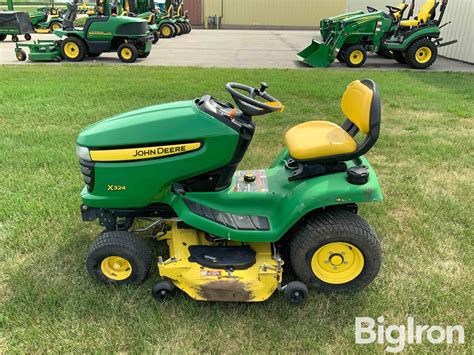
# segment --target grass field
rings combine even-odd
[[[444,344],[407,346],[407,350],[437,353],[446,351],[472,353],[474,264],[473,217],[474,75],[449,73],[312,70],[250,70],[69,65],[0,67],[0,155],[2,172],[0,176],[0,276],[2,312],[0,316],[2,352],[25,352],[156,351],[249,353],[254,352],[342,352],[383,351],[384,345],[354,345],[354,320],[356,316],[385,317],[387,324],[406,324],[407,316],[414,316],[416,324],[464,325],[467,344],[448,346]],[[155,270],[144,284],[136,288],[106,288],[93,282],[85,271],[85,257],[89,246],[100,230],[97,223],[82,223],[79,212],[81,179],[75,155],[75,139],[81,128],[102,118],[143,106],[211,94],[228,101],[224,86],[230,80],[256,85],[263,80],[270,84],[269,91],[286,104],[286,112],[257,118],[257,133],[241,168],[266,167],[283,147],[283,133],[293,125],[307,120],[326,119],[342,122],[338,101],[346,85],[352,80],[366,77],[374,79],[379,85],[383,106],[382,129],[379,141],[368,155],[379,176],[385,199],[383,203],[363,206],[360,212],[375,228],[382,243],[384,258],[381,273],[367,289],[355,295],[325,295],[311,292],[309,302],[300,307],[290,306],[278,294],[263,304],[223,304],[194,302],[181,293],[165,305],[158,304],[150,297],[150,289],[159,276]]]

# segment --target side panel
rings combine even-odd
[[[286,152],[279,156],[279,161],[266,171],[269,188],[269,192],[235,192],[232,187],[222,192],[204,193],[188,193],[184,196],[168,193],[165,202],[171,205],[183,221],[193,227],[230,240],[243,241],[273,242],[279,240],[298,220],[309,212],[318,208],[342,204],[381,201],[383,196],[375,173],[366,159],[362,157],[360,163],[368,167],[370,175],[369,183],[362,185],[354,185],[347,182],[345,173],[331,174],[304,180],[294,181],[288,181],[288,177],[291,172],[284,167],[284,159],[288,157]],[[239,215],[262,216],[267,217],[270,225],[270,230],[242,230],[232,229],[197,215],[190,211],[185,202],[184,198],[222,212]],[[348,162],[348,166],[355,165],[355,162]]]

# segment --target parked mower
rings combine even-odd
[[[0,11],[0,42],[4,41],[10,34],[13,42],[18,42],[19,38],[18,35],[24,35],[25,40],[31,40],[31,33],[34,33],[34,29],[29,16],[27,12],[14,11],[13,2],[12,0],[7,0],[8,11]]]
[[[183,11],[183,5],[182,0],[180,1],[176,1],[174,5],[175,11],[175,16],[173,17],[176,22],[178,29],[177,35],[186,34],[190,32],[191,32],[192,28],[189,20],[187,11]]]
[[[137,234],[148,232],[154,239],[168,243],[169,256],[158,257],[158,269],[162,279],[153,287],[152,295],[161,301],[170,297],[176,286],[195,300],[257,302],[267,300],[278,288],[291,303],[303,302],[308,296],[307,286],[326,292],[357,291],[368,285],[378,273],[381,261],[381,250],[376,234],[366,221],[357,214],[357,203],[382,201],[382,193],[374,170],[364,156],[376,142],[380,132],[381,104],[375,83],[371,79],[351,82],[343,94],[341,106],[346,120],[341,126],[325,121],[310,121],[291,128],[285,135],[286,146],[268,169],[236,170],[248,148],[256,128],[253,117],[284,110],[282,103],[267,92],[268,85],[263,82],[259,88],[229,82],[226,87],[237,107],[206,95],[194,100],[154,106],[122,114],[97,123],[82,131],[77,140],[77,152],[85,184],[82,194],[81,214],[84,221],[98,220],[105,230],[91,246],[86,263],[89,274],[100,283],[118,285],[138,284],[146,278],[152,261],[149,244]],[[283,272],[285,263],[290,263],[299,281],[284,282]],[[354,139],[359,131],[366,137],[361,140]],[[137,220],[145,221],[147,225],[133,223]]]
[[[36,32],[41,33],[49,33],[62,28],[62,19],[61,14],[59,9],[54,6],[54,2],[51,2],[50,6],[46,7],[38,8],[36,12],[30,13],[31,20]]]
[[[152,43],[154,44],[159,41],[160,36],[156,22],[156,14],[150,11],[142,13],[139,13],[137,5],[136,0],[119,0],[116,5],[117,9],[116,10],[118,15],[122,16],[126,16],[135,17],[143,19],[147,21],[149,30],[153,35],[153,39]]]
[[[102,11],[105,15],[88,17],[82,29],[73,28],[77,13],[77,0],[73,2],[67,4],[67,10],[63,20],[64,29],[54,31],[55,36],[66,39],[59,41],[40,42],[30,45],[24,45],[30,49],[29,60],[35,60],[37,51],[41,52],[41,58],[49,58],[49,60],[58,60],[62,58],[72,62],[82,61],[86,56],[96,57],[105,52],[117,52],[120,60],[126,63],[133,63],[138,58],[147,58],[151,50],[153,36],[149,31],[145,20],[136,18],[111,15],[109,2],[98,0],[98,6],[102,6]],[[20,55],[21,48],[16,48],[17,59],[25,58],[25,55]],[[58,48],[60,53],[58,57]]]
[[[137,5],[139,12],[145,12],[149,11],[155,14],[156,16],[155,20],[160,34],[160,38],[171,38],[176,36],[178,32],[178,28],[176,22],[174,18],[174,8],[171,3],[166,11],[162,11],[160,7],[156,7],[154,0],[137,0]]]
[[[440,37],[440,30],[444,25],[440,25],[449,0],[441,0],[440,14],[437,20],[435,10],[439,4],[434,0],[427,0],[414,20],[403,20],[398,22],[393,16],[388,16],[381,11],[349,17],[333,24],[333,29],[323,43],[313,40],[311,45],[297,54],[304,62],[314,67],[327,67],[337,58],[351,67],[361,67],[367,59],[367,51],[377,52],[390,51],[393,55],[394,59],[401,63],[406,63],[411,67],[417,69],[425,69],[432,65],[437,57],[437,48],[458,42],[456,40],[445,42]],[[391,13],[399,12],[399,8],[389,7]]]

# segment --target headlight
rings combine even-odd
[[[87,161],[92,161],[89,150],[87,147],[79,146],[80,145],[76,146],[76,153],[78,158]]]

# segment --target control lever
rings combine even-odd
[[[269,87],[269,85],[267,83],[263,82],[259,85],[261,85],[259,91],[261,93],[265,93],[266,89],[270,88]]]

